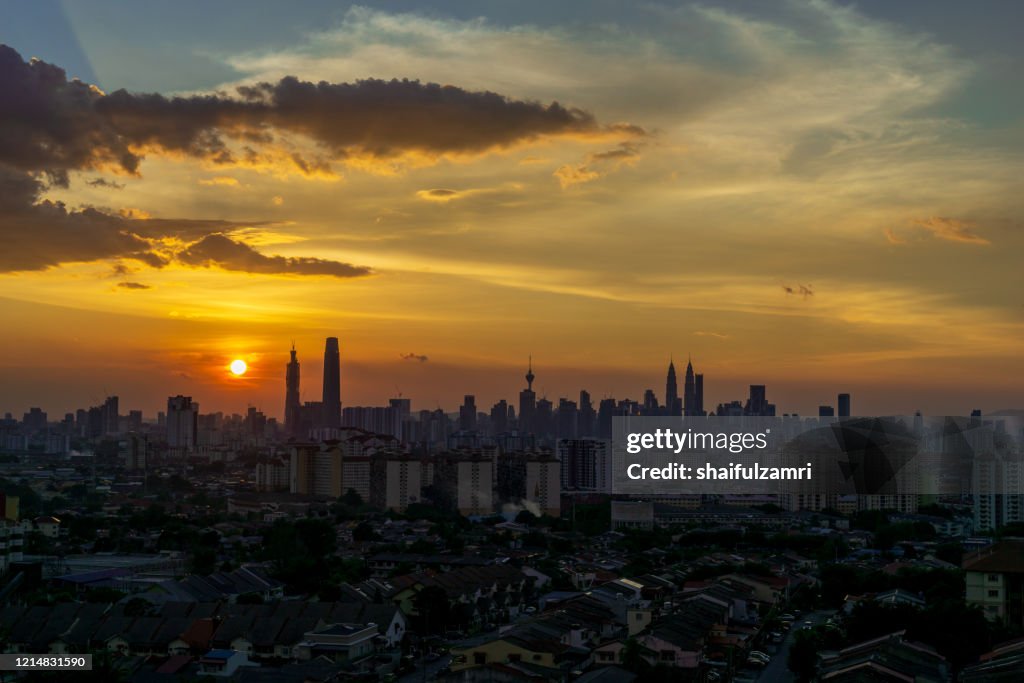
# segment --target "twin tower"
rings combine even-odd
[[[301,431],[304,409],[314,413],[309,421],[316,427],[337,428],[341,426],[340,355],[338,337],[327,337],[325,345],[323,368],[322,401],[318,403],[307,403],[304,408],[300,399],[300,366],[294,344],[290,352],[290,360],[286,369],[285,427],[289,435],[298,436]]]
[[[688,360],[684,382],[684,394],[682,398],[679,397],[674,362],[670,359],[667,375],[664,410],[666,414],[673,416],[702,416],[706,414],[704,408],[704,397],[703,374],[694,374],[692,362]]]

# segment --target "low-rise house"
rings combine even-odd
[[[818,680],[824,683],[857,683],[864,681],[903,683],[909,681],[916,683],[948,683],[950,671],[946,660],[933,649],[923,644],[904,641],[904,631],[900,631],[848,647],[836,652],[819,653]]]
[[[307,660],[322,656],[328,657],[338,662],[353,662],[364,658],[374,653],[374,640],[377,635],[376,624],[364,624],[333,623],[323,625],[305,634],[304,640],[297,644],[294,649],[295,657],[300,660]]]
[[[997,621],[1001,620],[1019,627],[1024,626],[1024,541],[1007,540],[977,551],[965,557],[962,564],[965,571],[966,601],[980,606],[989,620]]]
[[[199,661],[200,674],[226,678],[234,676],[241,667],[259,666],[250,662],[244,653],[229,650],[211,650],[201,657]]]

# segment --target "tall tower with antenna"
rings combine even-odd
[[[290,360],[286,367],[285,427],[287,435],[294,437],[299,436],[301,403],[300,402],[300,364],[297,359],[297,354],[294,342],[290,351]]]
[[[520,392],[519,399],[519,430],[525,434],[534,433],[535,427],[536,395],[532,388],[532,386],[535,376],[532,370],[532,354],[529,358],[528,370],[525,376],[527,383],[527,388]]]

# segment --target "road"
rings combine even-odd
[[[772,655],[771,661],[768,666],[763,669],[757,679],[758,683],[792,683],[795,679],[793,673],[788,669],[787,662],[790,648],[793,644],[796,632],[804,626],[803,622],[808,619],[815,626],[820,625],[833,615],[835,611],[816,611],[804,615],[794,623],[793,627],[788,631],[784,640],[778,647],[776,654]]]

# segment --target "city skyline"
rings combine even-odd
[[[715,411],[744,405],[755,414],[794,414],[802,417],[901,414],[899,411],[872,411],[851,409],[851,392],[841,388],[829,395],[801,396],[802,411],[776,398],[776,392],[764,383],[747,383],[731,394],[722,389],[707,402],[704,395],[704,373],[695,373],[692,356],[687,359],[683,396],[678,395],[674,359],[670,354],[662,403],[655,389],[649,388],[623,395],[606,394],[594,395],[594,403],[606,399],[632,403],[649,414],[672,415],[714,415]],[[446,413],[457,417],[465,408],[465,400],[480,398],[480,394],[463,392],[457,387],[451,387],[448,392],[458,395],[462,403],[428,405],[400,391],[377,401],[345,400],[345,388],[340,379],[344,362],[338,337],[327,337],[324,344],[322,374],[315,374],[321,380],[313,387],[301,384],[299,352],[293,341],[283,375],[266,381],[281,383],[275,388],[284,395],[278,406],[247,403],[244,408],[276,419],[283,434],[296,436],[302,432],[302,411],[314,410],[316,415],[306,415],[305,424],[331,429],[346,426],[341,416],[341,408],[392,404],[399,399],[411,402],[414,412],[442,409]],[[520,392],[509,389],[506,393],[480,399],[474,414],[484,415],[499,403],[515,409],[520,424],[532,424],[537,401],[548,400],[557,411],[559,401],[570,400],[576,407],[575,398],[591,401],[591,393],[585,385],[556,395],[535,391],[533,385],[537,377],[530,354]],[[56,423],[60,415],[83,409],[84,404],[53,412],[43,405],[26,405],[23,409],[3,410],[14,417],[40,409]],[[114,393],[93,403],[102,404],[105,416],[111,403],[113,414],[117,415],[120,394]],[[957,411],[931,414],[968,415],[974,411],[991,412],[1024,412],[1013,407],[985,411],[976,407],[964,408]],[[204,414],[245,415],[241,407],[215,407],[205,409]],[[165,401],[161,398],[156,409],[143,411],[149,421],[164,413]],[[323,407],[337,397],[338,411],[334,417]],[[168,396],[167,402],[194,396],[187,393]],[[127,401],[123,404],[135,410],[140,408],[138,401]],[[236,379],[244,378],[231,373],[230,362],[224,371]],[[904,409],[902,413],[920,412],[920,408]],[[650,413],[651,400],[656,412]]]
[[[296,340],[310,378],[323,371],[313,350],[327,335],[342,338],[346,393],[358,404],[379,405],[400,392],[426,406],[456,406],[467,391],[484,404],[515,397],[527,355],[543,366],[535,390],[548,396],[643,396],[673,350],[692,352],[708,379],[708,404],[744,395],[749,383],[768,385],[777,404],[808,415],[842,387],[871,413],[956,413],[1021,408],[1024,314],[1019,295],[1021,132],[1014,9],[989,14],[952,2],[915,12],[886,3],[793,2],[780,5],[624,3],[584,5],[383,2],[370,7],[317,3],[251,12],[202,7],[201,26],[174,12],[98,2],[12,4],[0,8],[0,126],[19,133],[0,140],[0,320],[0,411],[94,404],[113,392],[152,413],[169,394],[201,396],[204,408],[230,410],[249,404],[280,412],[282,340]],[[240,378],[223,371],[237,357],[251,368]]]

